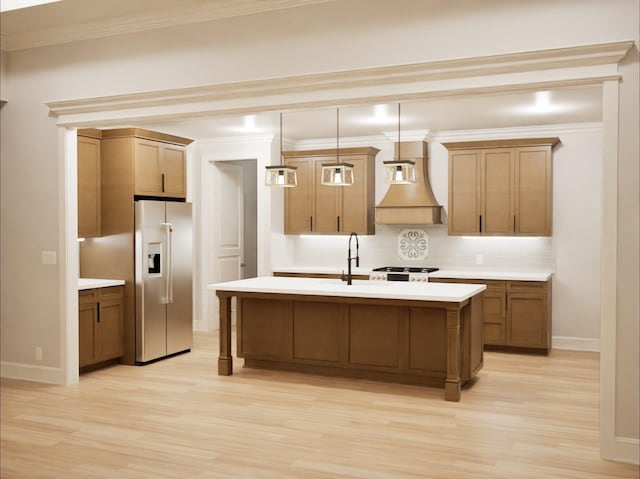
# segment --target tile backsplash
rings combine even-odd
[[[374,236],[359,236],[361,268],[370,268],[389,265],[398,266],[432,266],[444,269],[469,268],[503,270],[554,271],[554,257],[553,240],[549,237],[460,237],[448,236],[446,225],[411,226],[400,226],[378,225]],[[299,236],[292,238],[293,254],[293,266],[331,266],[342,267],[346,264],[348,236]],[[427,257],[413,261],[399,251],[400,234],[408,229],[427,232]],[[355,252],[355,242],[352,240],[352,252]]]

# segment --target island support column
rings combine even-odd
[[[445,400],[458,402],[461,398],[461,380],[460,376],[461,358],[461,345],[460,322],[460,309],[451,310],[447,309],[447,365],[447,375],[445,385]]]
[[[217,295],[219,299],[219,347],[218,370],[218,375],[232,375],[233,371],[231,348],[231,304],[232,294],[222,291],[217,291]]]

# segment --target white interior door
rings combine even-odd
[[[243,186],[244,180],[242,166],[218,161],[218,182],[216,189],[217,214],[215,219],[217,233],[214,237],[215,245],[214,245],[217,281],[224,282],[243,278]]]

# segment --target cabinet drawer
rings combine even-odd
[[[509,281],[508,287],[510,292],[526,293],[541,294],[545,293],[547,289],[547,282],[539,281]]]
[[[100,288],[98,296],[100,301],[121,299],[123,296],[123,286],[114,286],[110,287]]]
[[[87,290],[82,290],[78,292],[79,304],[86,304],[93,303],[98,301],[98,291],[95,289],[89,289]]]

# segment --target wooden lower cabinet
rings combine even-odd
[[[123,353],[123,286],[115,286],[115,287],[99,288],[79,291],[79,365],[81,369],[121,357]]]
[[[306,295],[243,293],[237,296],[237,355],[244,359],[244,367],[289,370],[321,374],[372,379],[440,387],[444,387],[446,400],[460,400],[460,387],[472,379],[483,366],[483,355],[481,313],[482,294],[476,295],[462,303],[393,300],[389,299],[310,296]],[[225,357],[224,349],[230,350],[231,337],[221,319],[221,352],[219,371],[224,375],[231,375],[230,359]],[[221,298],[221,318],[230,306],[230,295]]]
[[[482,315],[483,319],[483,341],[485,349],[548,353],[551,348],[551,281],[544,282],[538,281],[512,281],[430,278],[431,282],[486,284],[487,288],[484,294]]]

